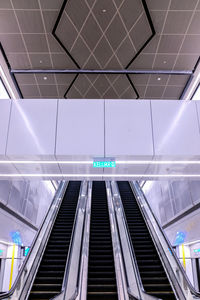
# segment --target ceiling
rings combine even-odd
[[[38,69],[47,70],[52,69],[61,70],[65,69],[122,70],[165,70],[194,71],[199,58],[200,48],[200,0],[86,0],[0,0],[0,40],[11,68],[16,69],[34,70]],[[14,74],[23,98],[81,98],[134,99],[138,98],[147,99],[179,99],[182,94],[189,79],[190,75],[142,74],[78,74],[48,74],[44,72],[40,74]]]

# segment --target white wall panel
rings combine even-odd
[[[11,101],[7,99],[6,100],[2,100],[1,98],[0,105],[0,158],[5,155],[6,146],[8,130],[9,120],[10,111]]]
[[[57,116],[57,100],[53,99],[50,100],[44,99],[41,101],[32,99],[28,100],[13,101],[12,108],[10,124],[8,140],[7,151],[7,155],[11,157],[27,157],[35,157],[40,156],[49,157],[53,157],[55,148],[56,114]]]
[[[106,102],[105,117],[106,121],[105,126],[106,137],[105,138],[106,156],[121,156],[125,155],[132,156],[148,156],[148,157],[153,155],[153,149],[152,132],[151,121],[150,102],[145,100],[141,101],[133,101],[127,100],[111,101],[107,100]]]
[[[199,132],[197,114],[195,102],[171,101],[166,101],[155,100],[151,101],[152,105],[153,129],[154,135],[155,155],[172,156],[191,156],[200,155],[200,136]]]
[[[57,140],[56,153],[57,157],[62,156],[66,156],[70,155],[77,156],[79,155],[92,157],[104,155],[104,100],[59,100],[58,120],[57,129]]]

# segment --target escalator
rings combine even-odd
[[[88,275],[88,280],[87,299],[93,300],[102,299],[118,299],[117,294],[116,278],[115,273],[114,261],[112,244],[111,233],[107,201],[105,182],[93,182],[92,195],[91,215],[90,234],[89,254]]]
[[[163,267],[156,249],[144,220],[141,212],[135,199],[134,195],[128,182],[118,182],[118,185],[124,209],[129,231],[139,270],[144,289],[147,293],[153,296],[157,297],[161,299],[168,299],[172,300],[176,298],[173,292],[170,284]]]
[[[74,221],[78,199],[80,187],[81,182],[69,182],[66,192],[61,205],[52,230],[42,259],[36,276],[28,300],[37,299],[43,299],[48,300],[55,296],[61,291],[63,279],[67,257],[71,238]]]

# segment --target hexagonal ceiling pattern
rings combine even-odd
[[[24,98],[109,98],[134,99],[138,98],[159,99],[178,99],[181,95],[189,78],[187,75],[122,75],[98,74],[94,75],[58,74],[47,74],[44,70],[53,69],[99,69],[103,70],[138,69],[144,70],[148,69],[161,70],[193,70],[198,60],[200,51],[200,0],[145,0],[56,0],[8,0],[0,2],[0,40],[12,69],[44,69],[43,74],[16,74],[15,77]]]

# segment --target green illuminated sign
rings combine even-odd
[[[200,251],[200,249],[195,249],[193,250],[195,253],[199,253]]]
[[[3,250],[0,249],[0,256],[4,255],[3,254]]]
[[[108,158],[101,157],[97,158],[94,158],[93,161],[93,167],[96,168],[112,168],[116,167],[116,163],[114,158]]]

